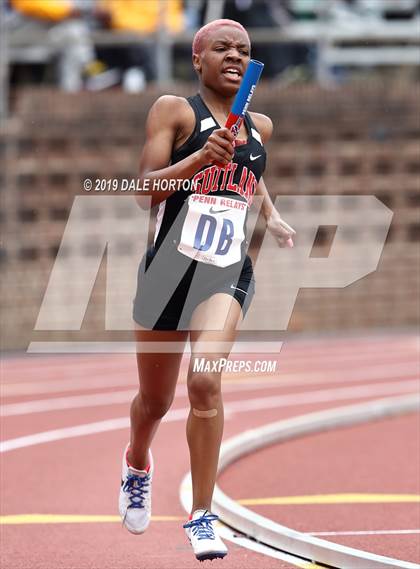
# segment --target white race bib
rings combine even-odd
[[[247,202],[222,196],[212,196],[197,194],[191,194],[188,199],[188,211],[183,226],[178,251],[195,260],[220,267],[225,267],[241,261],[241,245],[244,239],[244,226],[247,209]]]

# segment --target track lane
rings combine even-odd
[[[420,443],[420,416],[415,414],[404,416],[313,435],[264,449],[240,460],[228,468],[219,478],[219,485],[224,492],[252,510],[277,522],[302,532],[339,532],[353,529],[359,531],[379,530],[420,529],[420,468],[418,450]],[[420,562],[420,541],[417,533],[400,536],[382,534],[324,537],[329,540],[360,549],[413,562]],[[357,494],[362,494],[360,502],[349,496],[349,503],[338,496],[333,504],[317,504],[314,498],[318,496],[325,497],[338,494]],[[302,496],[302,504],[269,504],[254,503],[270,498],[294,496]],[[378,495],[375,501],[374,494],[414,495],[418,500],[398,503],[387,502]],[[373,498],[373,503],[363,503],[363,496]],[[279,465],[275,469],[265,465]]]
[[[2,479],[3,514],[22,513],[115,515],[118,489],[121,448],[126,444],[127,428],[119,430],[19,449],[2,456],[4,467]],[[118,523],[6,526],[2,528],[7,545],[3,558],[7,569],[39,568],[92,569],[134,566],[146,569],[165,569],[171,567],[197,567],[183,533],[180,522],[155,522],[144,536],[131,536],[121,529]],[[255,378],[256,385],[229,374],[225,399],[226,403],[261,398],[295,396],[327,387],[335,388],[360,387],[364,382],[359,373],[364,369],[367,375],[375,368],[386,369],[386,362],[398,366],[410,364],[415,371],[414,343],[407,336],[396,344],[389,339],[375,339],[373,351],[369,351],[365,338],[347,344],[340,341],[294,344],[291,349],[287,343],[280,354],[282,384],[259,389],[258,382],[272,383],[272,378]],[[183,419],[169,423],[163,423],[153,446],[157,464],[154,498],[154,516],[185,516],[177,497],[179,483],[188,468],[188,456]],[[49,377],[49,387],[63,381],[81,381],[76,390],[49,392],[51,397],[97,393],[111,393],[136,384],[136,373],[132,356],[112,356],[103,361],[102,357],[82,356],[76,367],[76,374],[71,375],[73,357],[64,356],[64,373],[57,379],[52,379],[57,369]],[[7,438],[29,434],[38,431],[127,416],[128,403],[45,412],[3,418]],[[257,408],[231,414],[226,421],[225,438],[255,426],[303,413],[336,406],[335,400],[261,409]],[[212,567],[262,569],[294,566],[231,545],[228,558]],[[36,387],[46,382],[48,367],[45,359],[39,370],[33,368],[33,355],[31,363],[25,362],[26,379],[20,383],[25,375],[15,361],[16,386]],[[13,403],[46,398],[39,390],[34,398],[32,392],[6,399],[7,403]],[[104,379],[103,384],[87,390],[82,372],[87,363],[89,378]],[[353,354],[358,353],[353,370],[343,379],[340,357],[350,364]],[[181,385],[174,409],[186,406],[185,385]],[[378,366],[379,352],[390,350],[392,346],[394,356]],[[382,383],[397,384],[402,375],[390,374]],[[120,372],[116,379],[113,365],[108,376],[105,369],[113,360]],[[348,404],[377,398],[373,396],[346,400]],[[329,355],[333,355],[323,374],[322,363]],[[60,357],[54,356],[50,361],[59,369]],[[375,380],[372,375],[365,383],[372,384]],[[168,549],[161,552],[163,542]],[[22,539],[26,547],[22,553]],[[25,484],[20,484],[24,473]]]

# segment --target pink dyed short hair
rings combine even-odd
[[[204,47],[204,45],[210,34],[215,30],[222,27],[227,26],[234,27],[244,32],[249,40],[249,36],[245,28],[238,22],[234,20],[226,19],[219,19],[211,22],[205,25],[198,30],[195,35],[193,40],[192,47],[192,53],[197,54],[201,52]]]

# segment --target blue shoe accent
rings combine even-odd
[[[122,459],[122,464],[121,485],[119,495],[119,512],[123,525],[127,530],[136,535],[144,533],[150,523],[151,516],[152,481],[154,471],[154,467],[152,454],[149,449],[148,456],[149,465],[148,471],[136,469],[127,465],[127,452],[129,448],[129,443],[125,449]]]
[[[215,539],[214,529],[210,523],[219,519],[217,515],[208,513],[208,511],[204,511],[206,512],[199,518],[190,521],[183,525],[183,529],[191,529],[193,535],[199,539],[197,540],[208,539]]]
[[[196,559],[200,561],[216,559],[225,557],[227,553],[227,548],[219,536],[213,523],[219,519],[217,515],[213,514],[207,510],[195,510],[193,514],[193,518],[183,525],[194,552]]]
[[[125,482],[123,486],[123,491],[129,494],[129,504],[126,508],[145,508],[144,501],[146,496],[149,491],[150,475],[141,476],[129,473]]]

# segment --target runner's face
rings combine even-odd
[[[193,61],[195,69],[199,72],[201,82],[206,86],[226,96],[232,96],[238,91],[242,78],[250,59],[250,45],[247,35],[242,31],[236,28],[228,26],[223,26],[212,32],[208,38],[205,46],[201,53],[193,56]]]

